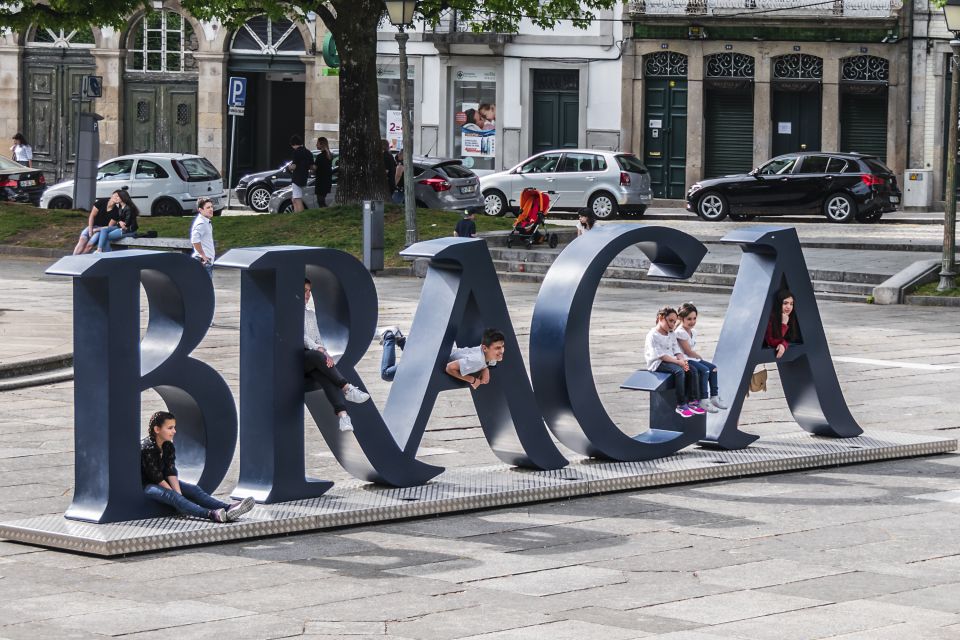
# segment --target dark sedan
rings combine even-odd
[[[831,222],[846,223],[855,219],[859,222],[877,222],[885,212],[897,211],[902,195],[893,172],[875,157],[852,153],[811,152],[788,154],[776,157],[748,174],[702,180],[694,184],[687,193],[686,208],[708,221],[720,221],[729,216],[736,220],[758,215],[803,214],[821,214]]]
[[[263,213],[268,210],[272,193],[292,184],[292,174],[286,169],[291,161],[287,160],[278,169],[259,172],[245,175],[239,179],[235,191],[235,195],[239,201],[250,207],[255,211]],[[339,157],[337,151],[333,149],[333,166],[338,165]],[[320,151],[312,150],[314,156],[318,155]]]
[[[39,206],[40,198],[46,186],[44,174],[40,170],[27,167],[4,157],[0,157],[0,200],[28,203]]]

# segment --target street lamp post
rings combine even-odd
[[[954,289],[956,276],[955,263],[956,203],[956,170],[958,147],[958,110],[960,110],[960,60],[960,40],[955,37],[950,43],[953,54],[951,58],[951,95],[948,125],[947,169],[945,191],[945,215],[943,233],[943,244],[942,265],[937,290],[942,291]],[[960,0],[948,0],[943,8],[947,29],[956,35],[960,28]]]
[[[416,213],[414,187],[412,128],[408,98],[408,63],[406,47],[409,35],[403,30],[412,23],[417,0],[385,0],[391,23],[398,28],[396,38],[399,50],[401,119],[402,135],[404,202],[406,231],[405,246],[409,246],[417,242]]]

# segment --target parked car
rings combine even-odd
[[[157,153],[144,153],[117,157],[100,164],[97,173],[96,198],[108,197],[116,189],[127,189],[142,215],[183,215],[195,212],[197,199],[202,196],[213,200],[215,212],[222,211],[225,200],[222,180],[218,171],[210,161],[201,156],[189,154]],[[73,179],[49,187],[42,195],[40,206],[49,209],[73,209]]]
[[[277,169],[248,174],[241,177],[237,183],[234,194],[238,200],[255,211],[262,213],[268,211],[272,195],[277,191],[292,185],[292,173],[287,169],[292,160],[286,160]],[[335,170],[338,165],[339,161],[338,150],[332,149],[333,158],[332,163]],[[315,158],[319,154],[319,150],[311,150]]]
[[[0,200],[29,203],[36,205],[40,203],[41,195],[46,186],[44,174],[40,170],[27,167],[5,157],[0,157]]]
[[[521,191],[530,186],[542,191],[553,192],[553,211],[574,211],[584,207],[589,208],[597,219],[612,219],[620,213],[642,215],[652,201],[649,172],[635,155],[627,153],[582,149],[564,149],[539,153],[508,170],[483,176],[480,180],[486,215],[500,216],[518,207]]]
[[[876,157],[853,153],[810,152],[787,154],[776,157],[749,173],[699,181],[690,187],[686,199],[686,207],[707,221],[719,221],[730,215],[734,220],[757,215],[802,214],[822,214],[831,222],[846,223],[855,219],[860,222],[877,222],[885,212],[896,211],[900,203],[901,193],[893,172]]]
[[[415,201],[418,207],[446,210],[482,210],[484,203],[479,187],[480,180],[457,159],[414,158]],[[271,213],[283,213],[292,211],[292,189],[287,187],[274,193],[270,201],[269,209]],[[310,179],[304,193],[305,207],[310,208],[317,206],[313,186],[313,178]],[[334,169],[332,190],[328,197],[328,203],[332,203],[336,194],[339,166]]]

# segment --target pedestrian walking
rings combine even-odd
[[[315,190],[318,207],[322,208],[326,206],[326,197],[330,193],[332,186],[332,174],[333,170],[332,163],[333,157],[329,147],[329,143],[327,137],[318,137],[316,146],[319,153],[315,157]]]
[[[212,225],[212,218],[214,214],[213,202],[207,198],[200,198],[197,203],[198,212],[191,226],[190,235],[190,240],[194,248],[192,257],[200,262],[208,274],[212,279],[215,256],[215,248]]]
[[[141,481],[144,493],[150,499],[172,507],[181,514],[220,523],[235,521],[255,507],[254,499],[250,497],[228,504],[211,496],[198,486],[179,480],[175,460],[175,449],[173,441],[176,431],[176,421],[173,414],[165,411],[156,411],[149,420],[147,436],[141,441]]]
[[[463,218],[457,222],[454,232],[455,237],[473,238],[477,236],[477,231],[475,221],[475,215],[473,211],[469,210],[464,211]]]
[[[32,167],[33,154],[31,145],[28,144],[22,133],[17,132],[12,139],[14,144],[10,147],[11,155],[13,160],[28,167]]]
[[[290,145],[293,149],[293,157],[288,169],[292,174],[292,190],[293,208],[296,213],[304,210],[303,197],[303,190],[307,184],[310,168],[314,165],[313,155],[303,146],[303,142],[301,136],[293,135],[290,139]]]

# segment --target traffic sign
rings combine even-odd
[[[244,116],[245,107],[241,106],[229,106],[228,109],[228,116]]]
[[[245,104],[247,84],[247,79],[243,77],[229,77],[227,97],[227,105],[231,107],[243,107]]]

